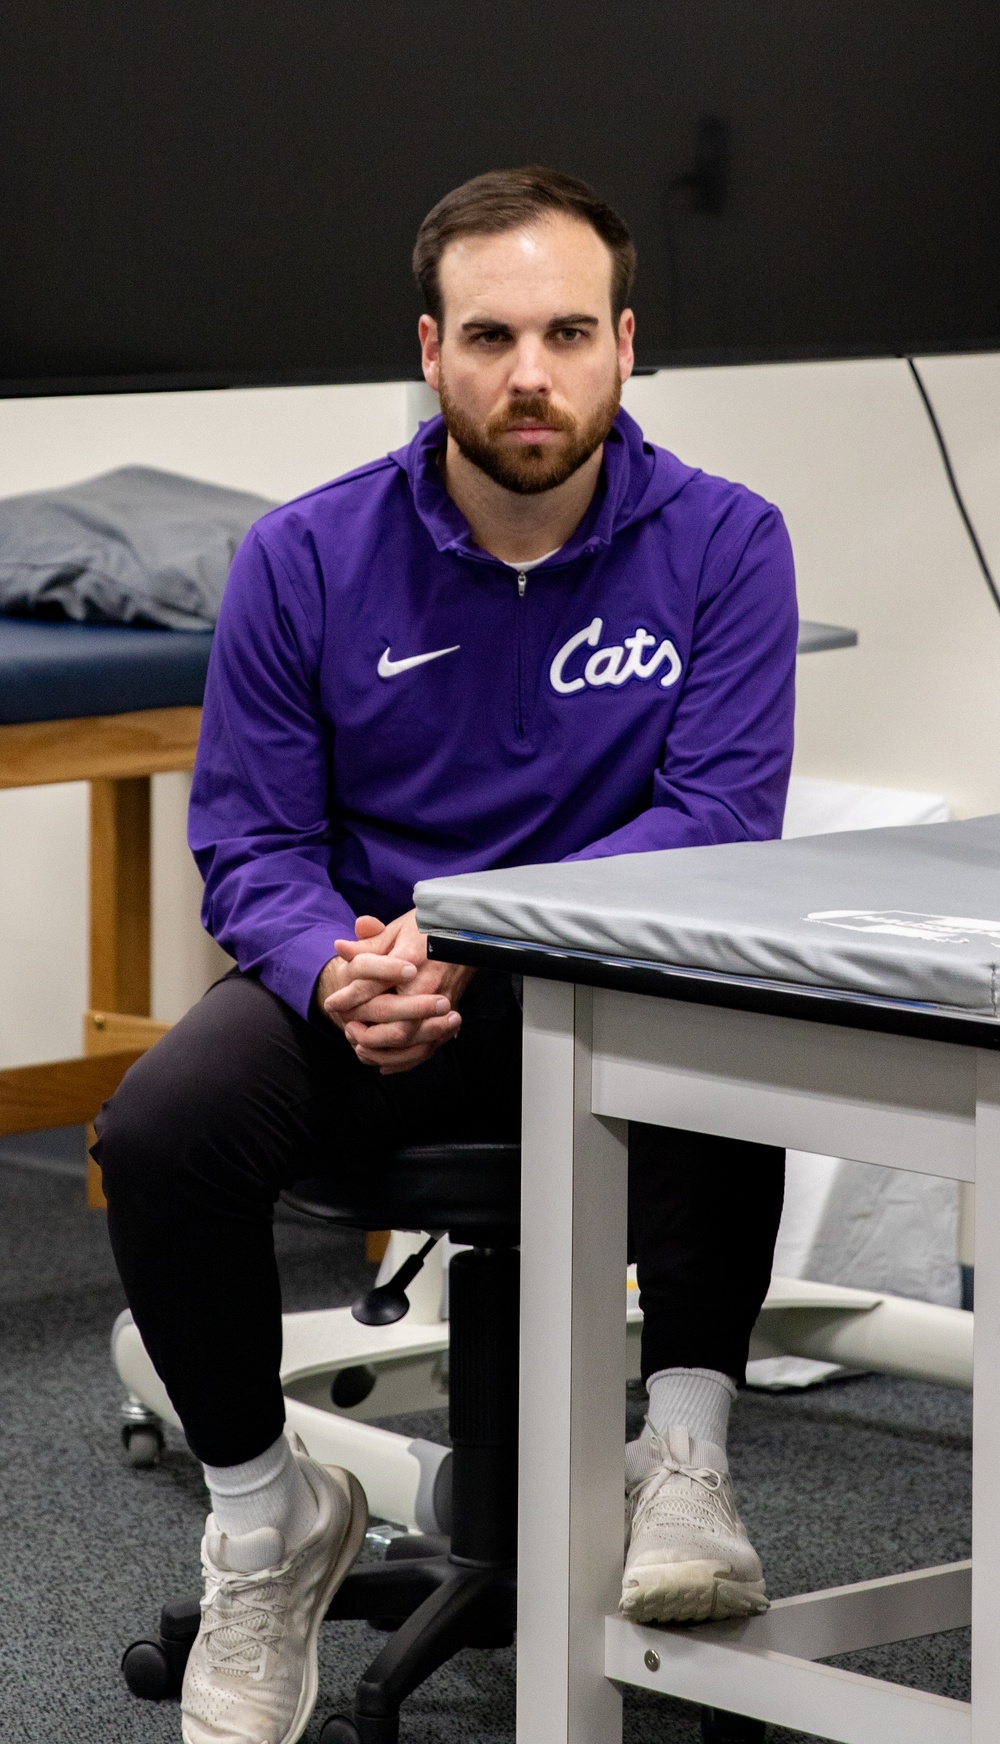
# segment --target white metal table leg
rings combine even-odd
[[[521,1398],[520,1417],[517,1744],[617,1744],[621,1736],[621,1697],[604,1676],[604,1618],[617,1604],[623,1548],[623,1430],[624,1318],[622,1308],[626,1231],[626,1127],[591,1113],[591,992],[565,984],[526,979],[524,986],[524,1063],[522,1165]]]
[[[1000,1052],[980,1050],[977,1065],[974,1390],[973,1419],[972,1744],[996,1744],[1000,1712]]]

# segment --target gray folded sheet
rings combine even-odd
[[[0,612],[203,631],[214,626],[233,555],[251,524],[275,505],[267,498],[147,467],[127,466],[72,486],[0,499]]]
[[[680,966],[740,977],[845,990],[870,998],[929,1004],[993,1018],[1000,1017],[1000,825],[999,815],[951,823],[827,834],[784,841],[741,843],[482,872],[427,880],[416,886],[417,919],[424,931],[484,935],[634,961]]]

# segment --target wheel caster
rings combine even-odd
[[[342,1409],[347,1409],[358,1405],[368,1398],[377,1383],[378,1377],[376,1370],[369,1365],[356,1365],[339,1370],[333,1378],[330,1389],[331,1399],[334,1405]]]
[[[159,1639],[142,1639],[134,1642],[126,1649],[121,1662],[121,1670],[131,1694],[143,1699],[157,1701],[180,1695],[188,1656],[198,1632],[200,1620],[200,1601],[195,1598],[167,1603],[161,1611]]]
[[[766,1737],[766,1726],[762,1721],[713,1708],[703,1708],[701,1718],[702,1737],[705,1744],[763,1744]]]
[[[164,1445],[164,1437],[159,1428],[151,1425],[131,1425],[127,1424],[123,1426],[122,1435],[128,1465],[137,1469],[149,1469],[157,1464]]]
[[[348,1717],[340,1715],[329,1717],[323,1726],[319,1736],[319,1744],[361,1744],[361,1736],[354,1722]]]
[[[121,1669],[130,1692],[137,1697],[152,1701],[159,1701],[176,1692],[173,1668],[161,1643],[148,1640],[140,1640],[133,1643],[126,1649],[121,1662]]]

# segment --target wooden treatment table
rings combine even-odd
[[[168,1027],[150,1019],[150,776],[193,768],[211,635],[0,618],[0,789],[85,780],[90,783],[90,1008],[83,1016],[82,1054],[75,1058],[0,1070],[0,1134],[89,1122],[129,1066]],[[91,1164],[87,1198],[101,1204],[99,1176]]]
[[[417,887],[418,917],[434,957],[519,972],[524,978],[521,1424],[517,1744],[620,1744],[622,1707],[615,1682],[632,1684],[849,1744],[995,1744],[1000,1710],[1000,1253],[1000,818],[441,878]],[[622,1279],[626,1239],[626,1143],[629,1118],[977,1182],[973,1528],[974,1560],[780,1600],[760,1618],[682,1628],[632,1626],[616,1614],[622,1566]],[[967,1625],[973,1630],[972,1704],[820,1664],[833,1655]]]

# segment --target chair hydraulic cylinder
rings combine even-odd
[[[456,1254],[451,1263],[449,1288],[451,1331],[449,1374],[452,1457],[452,1558],[484,1567],[512,1562],[516,1554],[517,1500],[519,1254],[515,1249],[474,1249]]]

